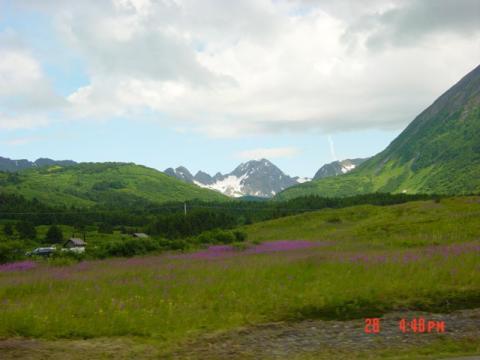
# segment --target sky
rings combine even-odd
[[[79,161],[112,161],[133,162],[159,169],[184,165],[192,171],[229,172],[242,162],[267,157],[289,175],[311,177],[324,164],[335,160],[371,156],[385,148],[416,116],[440,95],[480,63],[480,1],[474,0],[84,0],[0,0],[0,156],[16,159],[46,157]]]

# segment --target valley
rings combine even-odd
[[[480,0],[367,0],[206,0],[0,1],[0,360],[480,360],[480,64]]]
[[[317,211],[244,226],[247,239],[243,248],[205,244],[205,250],[184,250],[183,254],[167,253],[130,258],[99,260],[84,260],[78,263],[40,262],[32,268],[0,271],[0,295],[2,299],[0,337],[19,339],[0,342],[0,347],[13,357],[25,350],[21,338],[39,338],[29,346],[54,355],[65,346],[80,347],[95,343],[106,356],[117,347],[126,359],[138,350],[137,358],[149,358],[146,348],[159,356],[185,358],[194,341],[210,334],[226,334],[235,344],[250,332],[227,335],[236,329],[275,322],[287,322],[284,326],[301,326],[303,321],[342,321],[358,319],[352,329],[362,332],[361,321],[364,317],[380,317],[396,311],[422,311],[448,321],[451,311],[480,307],[480,281],[477,270],[480,253],[478,220],[480,197],[457,197],[425,201],[417,201],[383,207],[367,205]],[[372,358],[390,355],[393,360],[398,342],[410,344],[402,349],[406,357],[422,349],[451,354],[462,354],[478,351],[478,332],[469,333],[469,326],[460,333],[447,331],[443,336],[416,337],[399,334],[379,348],[369,345],[369,336],[358,334],[360,343],[353,354],[360,359],[368,348]],[[309,358],[319,351],[319,358],[329,354],[322,344],[329,344],[320,337],[318,347],[294,354],[300,358]],[[213,344],[202,358],[222,358],[222,352]],[[235,355],[245,359],[254,345],[246,340],[251,345]],[[100,353],[88,349],[84,356],[95,359]],[[273,352],[273,358],[291,358],[291,354]],[[202,343],[215,342],[215,337],[208,336]],[[81,354],[71,354],[72,358],[83,359]],[[129,350],[123,346],[133,340]],[[326,322],[327,329],[336,322]],[[17,341],[19,346],[7,347]]]

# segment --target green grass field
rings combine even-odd
[[[368,205],[339,209],[325,210],[254,224],[245,228],[251,240],[265,241],[282,239],[323,240],[335,241],[337,248],[367,249],[376,249],[405,248],[454,243],[476,240],[480,238],[479,220],[480,214],[480,197],[460,197],[444,199],[438,202],[432,201],[421,201],[385,207]]]
[[[35,270],[0,272],[0,338],[16,337],[41,338],[49,341],[67,339],[131,339],[152,343],[162,352],[203,334],[222,332],[244,326],[275,321],[299,321],[307,319],[334,319],[341,320],[378,316],[393,310],[408,309],[443,312],[458,309],[480,307],[480,230],[478,219],[480,204],[479,196],[411,203],[386,207],[363,206],[334,210],[326,210],[255,224],[245,228],[252,242],[276,240],[314,240],[318,246],[274,252],[259,253],[238,251],[215,257],[167,254],[127,259],[112,259],[101,261],[88,261],[68,266],[37,265]],[[443,351],[461,353],[458,344],[431,345],[439,354]],[[472,345],[469,352],[479,351]]]

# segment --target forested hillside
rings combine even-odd
[[[228,198],[217,192],[188,184],[168,176],[157,170],[134,164],[120,163],[84,163],[66,167],[56,166],[25,170],[18,173],[0,173],[0,185],[3,192],[21,195],[28,199],[37,199],[48,204],[81,207],[85,207],[97,205],[114,206],[129,206],[147,203],[161,203],[169,201],[181,201],[197,199],[202,200],[220,201]]]

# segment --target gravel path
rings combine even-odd
[[[458,311],[447,314],[432,314],[420,312],[401,312],[386,314],[381,320],[381,329],[379,333],[364,333],[365,320],[336,321],[311,320],[292,323],[288,322],[273,323],[253,326],[232,331],[218,335],[205,336],[186,344],[174,354],[174,358],[209,359],[289,359],[302,355],[333,349],[340,352],[380,350],[394,348],[404,348],[408,346],[420,346],[428,344],[440,339],[456,339],[473,338],[480,339],[480,309]],[[427,320],[443,321],[446,325],[444,334],[439,334],[434,330],[430,333],[403,333],[399,328],[399,320],[403,318],[410,320],[422,317]]]
[[[280,322],[257,325],[234,330],[225,333],[206,335],[192,340],[184,344],[173,353],[166,354],[164,350],[149,339],[111,338],[67,340],[68,339],[48,340],[17,338],[0,339],[0,360],[24,359],[29,360],[96,360],[104,359],[127,360],[181,359],[200,360],[266,360],[369,359],[378,359],[378,351],[392,350],[391,354],[396,355],[400,349],[411,347],[415,349],[442,339],[467,339],[475,344],[479,344],[476,348],[480,351],[480,308],[476,309],[458,311],[447,314],[431,314],[419,312],[399,312],[386,315],[381,319],[381,329],[379,333],[366,334],[364,330],[365,324],[364,319],[348,321],[332,321],[312,320],[297,322]],[[410,319],[421,317],[430,320],[445,321],[445,333],[402,333],[398,325],[400,318]],[[480,357],[463,357],[450,355],[451,360],[480,360]],[[438,359],[434,355],[427,359]],[[392,356],[382,356],[383,360]],[[415,355],[407,359],[416,359]]]

